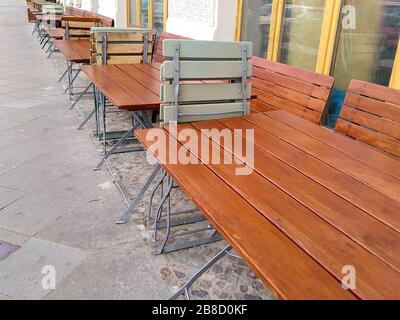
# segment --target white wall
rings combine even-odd
[[[237,0],[169,0],[169,13],[167,21],[167,32],[173,33],[199,40],[234,40],[236,27]]]
[[[91,11],[109,17],[113,18],[117,27],[126,27],[127,23],[126,10],[126,0],[81,0],[82,4],[81,9]]]

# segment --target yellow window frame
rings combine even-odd
[[[326,75],[330,75],[334,54],[337,37],[339,36],[338,30],[340,19],[341,12],[342,8],[342,0],[326,0],[326,4],[325,8],[319,47],[318,55],[317,57],[316,72]]]
[[[396,55],[392,71],[391,79],[390,82],[389,87],[400,90],[400,38],[399,41]]]
[[[148,0],[148,23],[149,23],[148,27],[151,28],[153,27],[153,0]],[[163,31],[166,31],[166,24],[168,16],[168,0],[163,0]],[[141,27],[141,2],[140,0],[136,0],[136,21]],[[128,5],[126,6],[130,8],[130,2],[131,1],[127,0]],[[128,14],[129,12],[129,18],[130,16],[130,9],[127,9]]]

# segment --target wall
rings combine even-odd
[[[113,18],[117,27],[127,27],[126,6],[126,0],[81,0],[82,3],[81,8],[84,10],[88,10],[106,16]]]
[[[234,40],[235,36],[236,24],[237,0],[169,0],[169,11],[167,23],[167,32],[169,32],[195,39],[204,40]]]

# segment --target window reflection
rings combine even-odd
[[[266,57],[267,53],[269,36],[270,27],[270,23],[272,8],[272,0],[245,0],[243,9],[241,33],[241,39],[244,41],[249,41],[253,43],[253,54],[260,57]]]
[[[164,27],[163,13],[164,7],[163,0],[153,0],[152,4],[153,8],[152,7],[153,13],[152,11],[153,24],[153,28],[157,30],[160,34],[163,31]]]
[[[326,0],[287,0],[284,5],[284,11],[282,29],[282,38],[280,46],[279,61],[283,63],[307,69],[311,71],[315,71],[319,48],[320,39]]]
[[[148,0],[140,0],[141,18],[141,26],[144,27],[148,27]]]
[[[396,53],[400,32],[400,0],[385,1],[381,0],[346,0],[342,12],[340,25],[341,29],[339,34],[336,57],[333,67],[333,74],[336,79],[336,86],[346,89],[352,79],[356,79],[363,80],[387,86],[389,85],[392,70]]]

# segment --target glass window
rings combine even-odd
[[[339,35],[336,55],[333,67],[333,74],[336,79],[336,86],[343,89],[347,88],[351,80],[355,79],[367,81],[387,86],[389,84],[399,39],[400,31],[400,0],[393,0],[389,1],[381,0],[345,0],[342,10],[340,25],[341,29]]]
[[[249,41],[253,43],[253,55],[261,57],[266,57],[267,53],[269,36],[270,27],[270,23],[272,8],[272,0],[245,0],[243,6],[241,33],[241,40],[245,41]]]
[[[143,27],[147,27],[149,26],[148,21],[148,0],[140,0],[141,25]]]
[[[280,45],[279,61],[283,63],[303,68],[311,71],[315,71],[316,67],[325,8],[326,0],[288,0],[284,2],[284,7],[282,29],[282,37]]]
[[[153,28],[157,30],[160,34],[163,31],[164,27],[164,18],[163,14],[164,8],[164,1],[162,0],[153,0],[152,3],[152,10]]]

